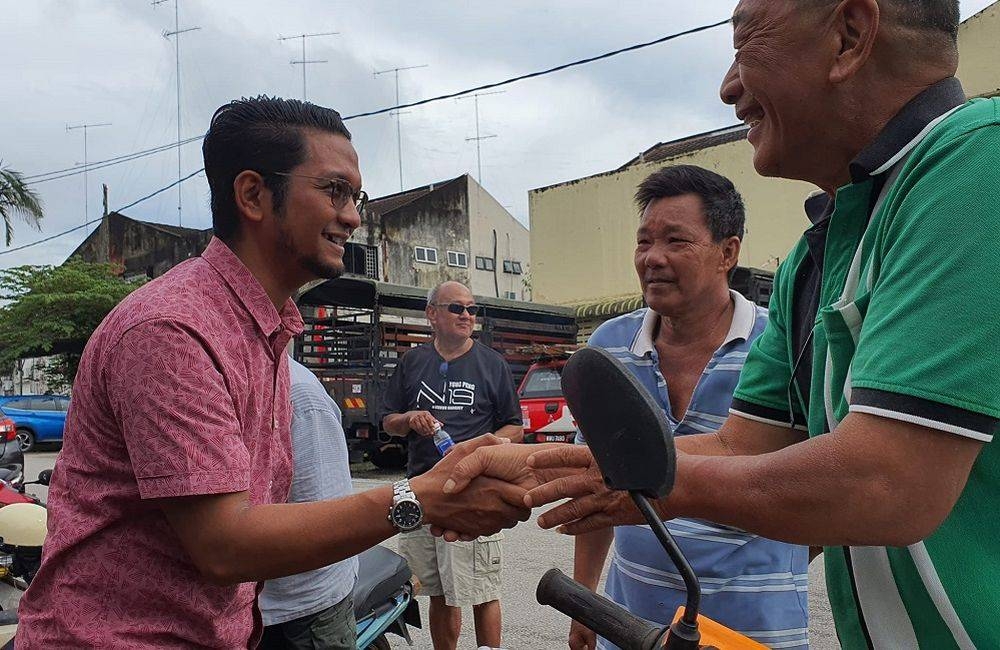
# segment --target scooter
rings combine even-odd
[[[38,570],[41,560],[41,552],[47,529],[47,511],[39,498],[25,493],[25,488],[30,485],[49,485],[52,470],[43,470],[36,481],[22,483],[15,489],[4,481],[0,481],[0,643],[5,650],[9,647],[17,628],[17,607],[21,596],[27,589]]]
[[[359,555],[358,581],[354,590],[355,615],[357,623],[357,650],[389,650],[387,635],[391,633],[400,636],[412,645],[408,624],[420,629],[421,623],[418,603],[414,597],[419,589],[419,581],[414,577],[405,559],[385,547],[375,546]]]
[[[24,482],[23,467],[19,464],[9,464],[0,467],[0,481],[13,489],[20,490]]]
[[[671,625],[662,628],[633,615],[617,604],[592,592],[557,569],[548,570],[538,585],[536,597],[540,604],[551,606],[583,624],[623,650],[697,650],[701,648],[717,648],[721,650],[760,650],[764,646],[698,613],[701,591],[696,575],[648,500],[666,497],[673,487],[676,459],[672,430],[662,410],[621,362],[602,349],[587,347],[571,356],[562,372],[562,386],[565,399],[587,441],[609,489],[627,491],[682,577],[686,590],[686,603],[678,609]]]

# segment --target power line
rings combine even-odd
[[[495,88],[532,78],[538,77],[581,65],[605,59],[624,53],[648,47],[673,40],[680,37],[712,29],[730,23],[732,18],[701,26],[635,45],[551,68],[510,78],[505,80],[455,92],[448,94],[382,109],[355,114],[342,119],[347,120],[378,115],[406,108],[410,108]]]
[[[81,174],[85,171],[91,171],[134,160],[166,151],[178,146],[176,142],[166,144],[148,149],[130,153],[91,163],[85,166],[76,166],[53,171],[35,174],[23,177],[29,186]],[[202,140],[204,136],[200,135],[183,140],[178,144],[183,145]]]
[[[588,63],[609,58],[624,53],[641,49],[673,40],[680,37],[709,30],[730,23],[731,18],[676,33],[653,40],[551,68],[452,93],[405,104],[390,107],[368,112],[356,114],[341,118],[345,121],[382,114],[454,98],[510,84],[527,79],[538,77]],[[196,136],[176,143],[133,154],[127,154],[104,162],[114,164],[156,153],[177,146],[202,139],[204,136]],[[25,249],[67,235],[100,220],[94,220],[43,239],[10,249],[0,251],[1,255]],[[204,170],[202,168],[146,196],[116,210],[124,210],[178,185]],[[43,179],[37,183],[82,173],[81,170],[66,175]],[[36,178],[60,172],[50,172],[25,178]],[[90,170],[99,168],[96,163]]]
[[[400,105],[390,107],[344,117],[344,121],[391,112],[395,110],[417,106],[474,93],[482,90],[510,84],[522,80],[536,77],[643,48],[669,41],[684,36],[715,28],[729,23],[730,19],[721,21],[670,35],[651,41],[624,48],[593,57],[576,61],[542,71],[532,73],[512,78],[499,82],[468,89],[445,95]],[[125,162],[164,151],[202,139],[204,136],[195,136],[187,139],[101,161],[97,161],[88,169],[92,170],[107,166],[111,163]],[[37,181],[33,184],[84,173],[80,167],[72,167],[54,171],[25,176],[24,180],[29,181],[70,171],[67,175]]]
[[[136,205],[180,184],[185,181],[204,171],[204,167],[199,169],[176,181],[145,196],[129,204],[116,209],[115,212],[120,212]]]
[[[102,219],[96,219],[77,226],[67,230],[39,240],[13,248],[0,251],[0,255],[3,255],[32,247],[55,239],[87,227],[95,223],[99,223]]]
[[[103,219],[95,219],[61,232],[39,240],[13,248],[0,251],[0,255],[11,253],[26,249],[61,237],[87,227],[95,223],[100,223]],[[203,167],[178,180],[145,196],[117,209],[112,212],[121,212],[155,196],[172,188],[204,171]]]

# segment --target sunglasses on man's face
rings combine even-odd
[[[460,315],[465,311],[471,316],[475,317],[481,308],[477,305],[463,305],[459,303],[450,303],[446,304],[442,303],[435,303],[434,307],[445,307],[451,314]]]

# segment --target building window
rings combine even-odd
[[[522,267],[520,261],[507,260],[503,260],[503,269],[504,273],[506,273],[518,275],[522,274]]]
[[[437,249],[428,247],[416,246],[414,247],[415,254],[415,261],[430,264],[438,264]]]
[[[468,264],[467,259],[467,254],[463,252],[451,251],[447,251],[448,265],[454,267],[458,267],[467,268]]]
[[[515,292],[511,291],[504,291],[504,298],[510,300],[517,300],[517,297]]]
[[[352,242],[347,242],[345,246],[344,260],[345,272],[351,274],[367,277],[373,279],[379,279],[378,266],[378,253],[376,247]]]
[[[476,269],[480,270],[489,271],[495,271],[495,263],[493,258],[488,257],[476,256]]]

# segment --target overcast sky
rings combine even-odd
[[[584,0],[487,2],[483,1],[180,0],[180,28],[201,27],[181,36],[181,137],[202,135],[215,108],[234,98],[264,93],[297,98],[302,96],[301,51],[300,40],[279,42],[278,37],[327,31],[340,34],[307,39],[307,58],[329,61],[307,66],[307,98],[348,115],[394,105],[394,75],[372,76],[375,70],[424,64],[429,67],[400,72],[400,99],[406,102],[455,91],[576,60],[727,18],[737,0],[622,0],[612,3]],[[174,0],[155,6],[148,0],[0,0],[0,60],[4,61],[6,83],[0,85],[0,161],[27,176],[75,166],[84,160],[83,130],[66,131],[67,125],[109,122],[111,126],[88,129],[88,160],[92,162],[176,142],[175,43],[162,35],[174,27]],[[718,100],[718,84],[732,57],[730,27],[724,27],[504,88],[504,93],[479,98],[480,134],[498,136],[482,141],[482,183],[515,216],[527,224],[527,190],[613,169],[654,144],[736,123],[732,111]],[[413,109],[401,116],[403,181],[407,189],[477,171],[473,100],[449,100]],[[89,173],[89,219],[100,218],[102,182],[110,187],[110,209],[121,207],[177,180],[176,149]],[[384,115],[349,121],[368,193],[376,197],[400,191],[395,118]],[[15,221],[15,247],[85,223],[83,174],[35,185],[46,210],[41,233]],[[60,263],[87,235],[83,229],[26,250],[0,255],[0,267]],[[209,228],[208,185],[200,174],[182,184],[183,226]],[[176,187],[125,211],[136,219],[178,224]],[[182,146],[182,169],[185,176],[203,166],[199,142]],[[961,0],[963,19],[991,4],[993,0]]]

